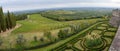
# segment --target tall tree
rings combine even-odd
[[[11,19],[12,27],[15,27],[16,25],[16,21],[15,16],[12,12],[11,14]]]
[[[0,19],[1,27],[2,31],[6,31],[6,27],[5,18],[3,12],[2,7],[0,7]]]
[[[8,10],[6,21],[7,21],[7,24],[8,28],[12,28],[16,26],[16,19],[14,14],[9,12]]]
[[[11,30],[12,26],[12,20],[10,12],[8,11],[7,15],[8,19],[8,26]]]
[[[0,9],[0,34],[2,30],[4,32],[7,30],[5,29],[10,29],[16,26],[16,22],[15,15],[12,13],[11,13],[8,11],[7,15],[4,15],[4,14],[1,6]]]
[[[8,16],[7,14],[6,19],[6,28],[9,29],[11,28],[8,26],[10,26]]]

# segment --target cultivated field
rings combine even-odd
[[[115,28],[109,25],[108,20],[105,16],[97,18],[90,17],[90,20],[89,18],[81,19],[77,19],[77,17],[73,17],[76,19],[70,18],[70,20],[69,21],[61,20],[57,20],[49,18],[37,13],[38,14],[29,14],[27,15],[27,19],[23,20],[17,21],[17,25],[21,25],[19,27],[15,28],[9,32],[10,33],[5,35],[0,35],[1,36],[0,38],[2,41],[2,45],[0,46],[0,50],[4,51],[8,50],[17,51],[15,50],[24,51],[22,50],[31,51],[87,51],[85,50],[90,51],[99,50],[97,51],[104,50],[108,50],[111,43],[117,30],[117,28]],[[74,14],[75,16],[75,12],[67,11],[57,11],[55,12],[51,12],[51,14],[55,14],[55,13],[59,15],[62,14]],[[60,18],[58,17],[54,17],[58,19]],[[64,15],[62,15],[63,17],[61,18],[64,18]]]

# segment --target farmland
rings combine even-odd
[[[54,19],[52,20],[65,21],[78,20],[86,19],[90,19],[97,18],[105,17],[111,14],[110,11],[102,10],[52,10],[48,11],[45,11],[41,13],[41,15],[47,18]]]
[[[103,50],[107,51],[108,50],[113,39],[117,30],[117,28],[111,26],[108,21],[109,21],[109,13],[105,14],[106,13],[95,15],[96,11],[91,13],[87,15],[84,15],[90,12],[85,11],[85,13],[80,16],[80,11],[78,14],[78,11],[69,11],[61,10],[57,10],[55,11],[47,11],[38,13],[28,14],[27,15],[26,14],[27,18],[23,20],[18,20],[17,23],[18,25],[22,25],[21,26],[12,31],[10,34],[6,34],[6,36],[0,35],[1,36],[0,39],[3,42],[1,46],[0,45],[0,50],[5,51],[10,50],[15,51],[19,50],[20,51],[26,50],[24,51],[71,51],[69,50],[74,51],[94,51],[99,50],[97,51]],[[58,16],[54,16],[50,16],[54,14],[56,15]],[[60,18],[60,17],[56,17],[59,16],[64,16]],[[90,16],[93,14],[95,16]],[[59,21],[59,18],[61,19]],[[46,17],[49,16],[51,17]],[[46,15],[48,16],[45,16]],[[91,17],[88,17],[89,16]]]

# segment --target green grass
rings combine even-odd
[[[35,32],[39,32],[48,31],[60,28],[67,27],[71,24],[79,24],[83,25],[85,23],[89,23],[87,22],[92,23],[94,23],[98,20],[104,20],[100,18],[101,19],[92,19],[80,20],[70,21],[64,22],[60,22],[56,21],[43,17],[39,14],[31,14],[33,15],[29,15],[29,18],[25,20],[20,21],[16,22],[23,25],[21,27],[17,29],[12,32],[14,34],[26,33]]]
[[[74,51],[71,49],[67,49],[64,51]]]
[[[52,19],[48,19],[43,17],[39,14],[32,14],[34,15],[29,15],[31,16],[27,19],[22,21],[18,21],[18,23],[22,24],[22,26],[14,31],[12,32],[15,33],[23,33],[26,32],[24,33],[31,32],[36,32],[45,31],[53,29],[62,28],[60,27],[65,27],[68,25],[66,24],[61,22],[50,20]]]
[[[105,27],[100,26],[102,27],[97,27],[97,29],[104,30],[107,28]]]
[[[115,34],[115,32],[106,32],[105,31],[104,36],[114,36]]]
[[[106,24],[101,24],[101,26],[109,26]]]
[[[108,28],[108,30],[112,31],[116,31],[118,29],[116,28]]]
[[[99,34],[103,32],[100,30],[94,30],[90,33],[93,34],[91,33],[96,33]]]
[[[107,38],[103,38],[106,39],[107,43],[107,44],[111,44],[112,40],[113,39]]]

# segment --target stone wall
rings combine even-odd
[[[117,27],[119,27],[120,23],[120,10],[116,9],[115,8],[112,12],[112,16],[109,22],[112,26]]]

